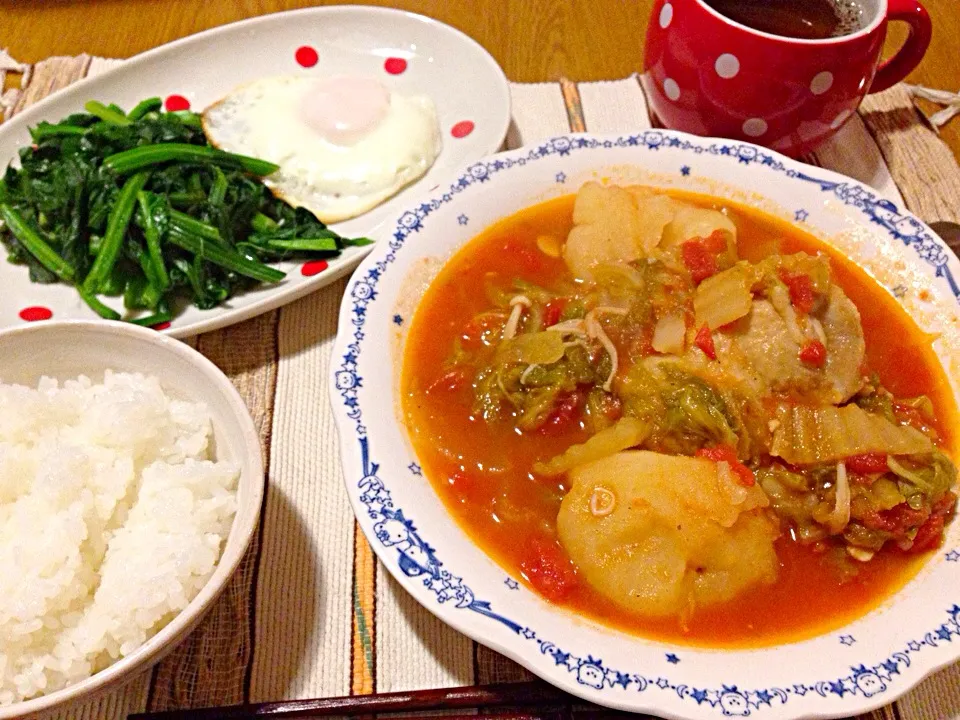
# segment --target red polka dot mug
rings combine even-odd
[[[647,31],[643,74],[641,79],[655,118],[666,127],[698,134],[752,141],[796,158],[809,152],[835,133],[855,112],[865,94],[890,88],[911,72],[921,60],[929,44],[932,29],[929,15],[917,0],[856,0],[861,17],[858,31],[825,39],[798,39],[763,32],[731,20],[702,0],[657,0]],[[888,21],[908,22],[911,32],[904,46],[890,60],[880,61]]]

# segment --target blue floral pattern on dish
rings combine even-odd
[[[600,691],[673,693],[682,699],[712,708],[724,716],[744,716],[787,703],[791,697],[860,695],[869,698],[887,690],[894,677],[911,664],[911,656],[960,637],[960,604],[946,609],[944,623],[877,663],[850,665],[850,674],[809,684],[756,689],[727,685],[707,689],[675,683],[664,675],[635,673],[607,666],[600,657],[572,655],[549,639],[539,637],[536,631],[494,610],[489,602],[478,599],[467,585],[438,559],[436,552],[420,535],[413,518],[394,505],[391,494],[378,474],[379,466],[372,460],[367,432],[357,394],[364,380],[357,373],[357,362],[363,348],[367,306],[377,298],[377,284],[401,251],[407,238],[423,229],[423,220],[473,184],[487,182],[491,175],[550,156],[566,156],[575,151],[617,147],[644,147],[653,152],[665,147],[701,155],[726,156],[744,164],[756,164],[789,177],[819,185],[821,190],[858,209],[934,267],[938,276],[944,278],[959,301],[960,289],[948,265],[948,250],[913,218],[900,212],[894,204],[855,184],[816,178],[786,166],[780,159],[754,146],[734,143],[702,143],[652,130],[605,140],[583,137],[558,137],[543,142],[519,157],[495,157],[473,164],[440,198],[401,215],[386,255],[362,276],[355,276],[350,289],[352,338],[333,378],[347,415],[354,423],[354,431],[361,450],[363,477],[359,482],[360,500],[374,524],[374,534],[381,545],[394,551],[398,567],[407,577],[418,578],[438,602],[483,615],[538,646],[540,652],[571,673],[580,685]],[[665,661],[671,668],[681,661],[675,653],[667,653]],[[842,635],[839,641],[848,647],[856,642],[852,636]],[[947,559],[954,562],[960,555],[955,549],[947,552]],[[413,462],[408,469],[418,476],[421,472],[420,466]],[[806,220],[806,210],[797,210],[797,221]],[[509,577],[505,582],[511,590],[519,585]],[[567,178],[562,172],[554,177],[560,183]],[[681,170],[685,177],[690,171],[686,165]]]

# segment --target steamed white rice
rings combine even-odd
[[[62,384],[44,377],[37,389],[0,384],[0,642],[0,706],[59,690],[87,677],[134,651],[184,609],[211,577],[235,515],[238,469],[230,463],[211,461],[211,418],[205,405],[170,399],[154,377],[107,372],[101,385],[82,377]]]

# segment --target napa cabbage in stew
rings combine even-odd
[[[450,509],[481,546],[548,600],[637,633],[701,644],[761,644],[808,635],[860,615],[910,578],[918,556],[939,546],[957,502],[947,414],[954,412],[945,380],[926,338],[892,299],[863,272],[799,229],[745,208],[710,198],[588,183],[575,195],[525,211],[484,233],[450,260],[423,298],[408,336],[402,383],[407,424],[427,474]]]

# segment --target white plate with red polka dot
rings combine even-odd
[[[444,147],[425,176],[371,211],[331,227],[345,236],[389,240],[391,222],[414,197],[432,188],[453,171],[502,147],[510,119],[510,91],[502,70],[485,49],[463,33],[427,17],[395,10],[346,6],[320,7],[263,16],[217,28],[150,50],[102,74],[78,82],[44,100],[0,126],[0,162],[4,166],[16,160],[20,148],[31,143],[28,128],[42,121],[57,122],[94,99],[129,109],[147,97],[162,97],[170,109],[203,109],[236,87],[264,77],[285,75],[316,76],[348,75],[374,77],[399,94],[429,96],[435,104]],[[348,248],[341,256],[325,262],[284,262],[276,265],[288,275],[279,284],[263,286],[230,299],[226,304],[207,311],[190,306],[158,329],[177,337],[185,337],[230,325],[293,301],[349,273],[369,250],[370,246]],[[26,267],[0,261],[0,329],[42,319],[96,319],[73,287],[61,284],[43,285],[30,282]]]

